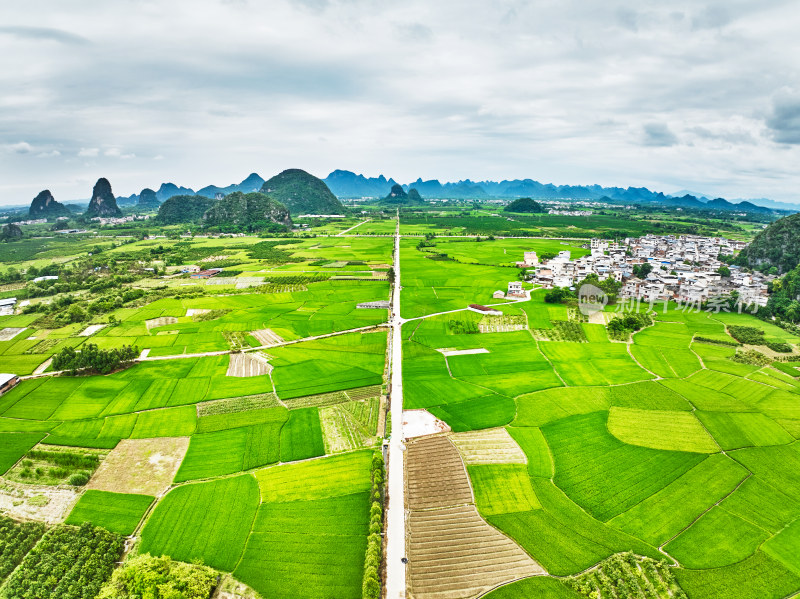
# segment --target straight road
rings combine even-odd
[[[391,419],[391,435],[389,440],[388,465],[388,505],[386,519],[386,599],[402,599],[406,597],[406,566],[402,561],[406,554],[406,520],[405,505],[403,424],[402,365],[402,320],[400,316],[400,251],[399,214],[395,239],[394,271],[395,275],[392,300],[392,314],[391,321],[392,331],[390,411]]]

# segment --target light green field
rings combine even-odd
[[[719,447],[693,414],[686,412],[678,412],[654,410],[643,410],[612,406],[609,413],[608,430],[618,439],[628,444],[656,449],[705,453],[713,453],[719,450]]]

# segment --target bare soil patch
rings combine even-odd
[[[272,371],[272,367],[263,355],[256,353],[249,353],[247,354],[239,353],[230,354],[229,366],[226,375],[236,377],[250,377],[264,375],[268,374]]]
[[[42,521],[49,524],[61,523],[69,513],[77,500],[79,495],[74,489],[58,487],[48,487],[36,485],[27,485],[9,482],[4,480],[0,486],[0,512],[17,519]]]
[[[451,439],[468,465],[485,464],[516,463],[523,464],[527,463],[527,457],[519,446],[504,428],[497,428],[478,431],[474,431],[451,434]]]
[[[263,329],[250,332],[253,336],[258,340],[260,344],[266,346],[279,344],[284,342],[284,339],[279,335],[270,329]]]
[[[148,331],[152,328],[160,327],[171,324],[177,324],[178,320],[176,317],[159,317],[159,318],[147,320],[145,322]]]
[[[91,336],[106,326],[105,324],[98,324],[94,325],[90,325],[83,330],[83,331],[78,334],[78,336],[85,337]]]
[[[598,324],[607,325],[611,318],[613,318],[615,314],[612,314],[600,311],[601,312],[594,312],[588,316],[588,322],[591,324]]]
[[[210,309],[187,309],[186,314],[187,317],[191,317],[197,315],[206,313],[210,312]]]
[[[498,585],[529,576],[544,574],[545,570],[513,541],[486,523],[480,516],[474,504],[468,475],[457,449],[445,435],[416,439],[409,443],[406,462],[409,506],[408,552],[409,562],[408,569],[411,594],[415,599],[470,599],[480,596]]]
[[[467,349],[461,350],[445,348],[436,349],[446,357],[455,356],[465,355],[480,354],[485,354],[490,353],[488,349],[484,348]]]
[[[189,445],[189,437],[176,437],[172,438],[134,439],[123,440],[110,452],[88,484],[86,488],[123,493],[133,493],[159,496],[169,488]]]
[[[50,366],[52,362],[53,358],[48,358],[47,360],[40,365],[34,370],[33,374],[41,374],[45,372]]]
[[[403,434],[407,439],[446,432],[451,430],[449,426],[444,422],[438,419],[432,414],[426,410],[422,409],[416,410],[404,410],[403,415]]]
[[[26,329],[26,327],[20,328],[7,327],[0,330],[0,341],[9,341],[11,340]]]

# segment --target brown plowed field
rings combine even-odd
[[[251,335],[257,339],[262,345],[276,345],[284,342],[284,339],[279,335],[270,329],[263,329],[259,330],[251,331]]]
[[[474,505],[464,505],[455,507],[426,511],[412,511],[409,526],[409,572],[414,599],[459,599],[476,597],[503,583],[520,578],[544,573],[542,568],[511,540],[486,523],[479,515]]]
[[[462,460],[456,448],[446,436],[427,436],[408,443],[407,460],[408,503],[411,510],[438,508],[473,503],[471,487]]]
[[[408,498],[410,511],[408,528],[409,586],[411,599],[469,599],[477,597],[499,585],[521,578],[545,573],[541,567],[513,541],[486,523],[480,516],[474,504],[469,479],[459,453],[447,436],[427,436],[408,442],[407,469]]]

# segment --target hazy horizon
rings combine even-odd
[[[553,4],[534,1],[403,3],[328,0],[276,1],[262,4],[241,0],[111,3],[83,0],[65,5],[54,0],[0,6],[0,52],[9,59],[0,73],[0,205],[25,205],[42,189],[49,189],[60,202],[87,199],[97,178],[108,177],[117,196],[127,196],[167,181],[190,188],[237,183],[253,170],[266,178],[287,168],[302,168],[322,178],[337,168],[409,182],[418,178],[444,181],[525,179],[560,185],[644,186],[667,193],[685,189],[730,199],[764,198],[791,203],[799,201],[800,87],[798,68],[800,14],[791,2],[624,2],[610,6],[571,2]]]

